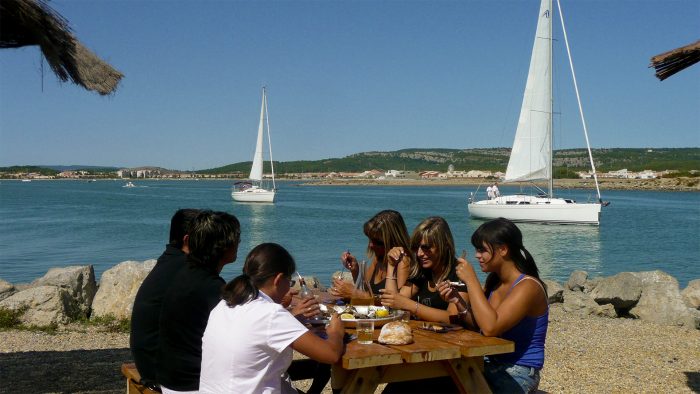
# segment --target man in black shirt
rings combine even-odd
[[[149,387],[157,387],[156,376],[156,359],[159,340],[159,318],[164,296],[167,290],[176,274],[185,264],[188,245],[183,241],[190,223],[200,211],[195,209],[180,209],[173,216],[171,220],[169,243],[154,267],[143,282],[136,295],[132,311],[130,341],[130,346],[135,363],[144,384]]]
[[[160,315],[160,330],[157,363],[157,379],[164,393],[198,390],[201,365],[202,337],[207,324],[210,311],[217,305],[221,298],[221,291],[226,282],[219,276],[224,265],[235,261],[240,240],[240,224],[234,216],[224,212],[201,211],[192,222],[186,239],[189,247],[186,265],[177,273],[166,293]]]

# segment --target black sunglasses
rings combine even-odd
[[[432,246],[427,244],[420,244],[418,248],[425,253],[430,253],[431,251]]]

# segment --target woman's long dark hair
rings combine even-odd
[[[290,278],[296,270],[295,261],[288,251],[280,245],[275,243],[264,243],[257,246],[247,255],[243,270],[243,274],[230,281],[224,288],[222,297],[226,302],[229,307],[234,307],[248,302],[259,297],[259,287],[263,285],[267,280],[281,273]]]
[[[508,249],[508,256],[515,264],[517,269],[522,273],[536,278],[546,290],[546,286],[539,276],[539,271],[533,258],[529,252],[523,245],[522,234],[518,227],[510,220],[503,218],[498,218],[482,224],[473,234],[471,238],[472,245],[477,249],[483,249],[485,244],[491,248],[492,255],[498,246],[506,246]],[[487,296],[502,282],[496,273],[492,272],[487,277],[485,285],[485,292]]]
[[[408,253],[410,243],[407,228],[403,218],[399,212],[394,210],[382,210],[366,222],[363,227],[363,231],[367,238],[380,240],[384,243],[385,254],[381,263],[386,263],[388,257],[386,253],[393,247],[402,247]],[[368,245],[367,252],[370,257],[375,257],[374,251]]]

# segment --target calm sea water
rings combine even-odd
[[[459,251],[466,248],[472,261],[474,251],[469,242],[471,234],[481,222],[467,217],[466,196],[476,187],[468,186],[305,186],[292,182],[279,182],[278,202],[273,205],[243,204],[231,201],[229,181],[136,181],[136,188],[123,188],[124,181],[43,181],[23,182],[3,180],[0,185],[0,278],[13,283],[28,282],[42,276],[51,267],[93,264],[98,275],[121,261],[158,258],[168,238],[169,220],[176,209],[190,207],[227,211],[237,216],[242,224],[242,240],[238,261],[226,267],[221,275],[227,280],[240,273],[243,258],[252,247],[262,242],[276,242],[286,246],[296,258],[299,271],[305,275],[315,275],[327,283],[332,273],[341,267],[339,255],[348,248],[357,256],[364,256],[367,241],[362,232],[362,224],[381,209],[395,209],[403,214],[410,232],[424,217],[442,215],[450,224]],[[543,276],[562,282],[574,270],[585,270],[592,276],[606,276],[625,271],[663,270],[677,278],[683,288],[689,280],[700,278],[700,193],[632,191],[604,191],[604,199],[613,203],[604,209],[601,227],[521,224],[525,244],[535,258]],[[559,195],[585,201],[591,196],[591,191],[562,191]],[[513,191],[506,186],[501,188],[502,193]]]

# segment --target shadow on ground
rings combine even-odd
[[[700,393],[700,372],[684,372],[686,376],[687,380],[687,384],[690,389],[694,392],[696,393]]]
[[[125,389],[125,381],[120,370],[121,364],[132,359],[129,348],[111,349],[92,350],[29,352],[7,353],[0,354],[0,379],[1,383],[0,392],[25,393],[123,393]]]

